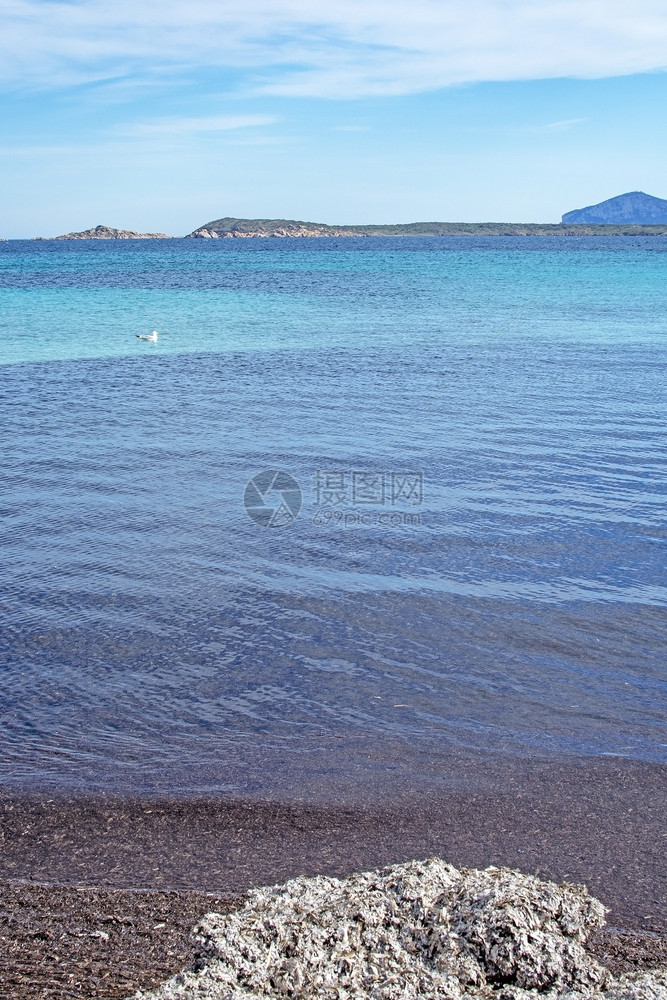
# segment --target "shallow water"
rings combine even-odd
[[[613,754],[652,761],[665,759],[666,531],[667,243],[659,239],[382,239],[0,244],[1,643],[3,696],[0,712],[3,781],[14,786],[261,791],[358,772],[379,782],[394,767],[423,778],[425,763],[451,751],[518,755]],[[285,470],[297,483],[258,512],[243,506],[248,480],[264,470]],[[156,328],[157,346],[135,338]]]

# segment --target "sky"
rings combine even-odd
[[[13,238],[55,235],[99,224],[181,236],[218,217],[290,218],[335,224],[440,221],[558,222],[563,213],[633,189],[667,198],[667,2],[661,0],[199,0],[0,0],[0,237]]]

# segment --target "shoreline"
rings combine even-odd
[[[279,233],[264,234],[258,232],[205,237],[191,234],[183,236],[153,236],[145,235],[129,237],[40,237],[6,238],[0,242],[29,242],[34,243],[67,242],[118,242],[127,243],[153,241],[175,241],[208,239],[259,240],[276,239],[286,241],[299,239],[316,240],[387,238],[473,238],[492,237],[541,238],[545,237],[568,238],[579,238],[612,237],[616,238],[667,237],[667,227],[638,227],[634,228],[620,227],[615,231],[609,232],[604,231],[605,227],[582,226],[580,232],[566,231],[555,231],[551,228],[528,230],[465,230],[456,228],[449,232],[393,232],[385,233],[343,232],[332,234],[308,233],[291,234]]]
[[[131,796],[0,792],[0,900],[0,967],[0,991],[7,1000],[65,1000],[70,997],[126,998],[138,987],[151,988],[192,961],[191,927],[206,911],[234,908],[250,888],[282,882],[298,874],[343,875],[416,858],[439,856],[459,867],[507,867],[555,881],[581,882],[610,909],[607,928],[597,937],[592,950],[601,961],[621,971],[667,965],[667,917],[664,855],[667,768],[635,761],[596,758],[585,761],[533,762],[528,768],[482,773],[477,787],[470,772],[467,787],[374,795],[336,803],[155,795]]]
[[[625,758],[566,758],[531,760],[478,756],[443,758],[415,784],[408,775],[357,774],[357,782],[337,783],[334,774],[312,784],[297,774],[291,791],[266,788],[254,795],[172,794],[161,792],[134,794],[0,789],[0,880],[115,889],[201,890],[234,895],[301,874],[341,875],[437,854],[458,867],[507,866],[556,881],[582,882],[612,910],[612,921],[667,933],[667,876],[664,860],[667,832],[667,766]]]

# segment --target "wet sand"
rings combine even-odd
[[[335,875],[436,854],[459,866],[505,865],[554,880],[582,882],[610,908],[609,927],[593,946],[601,958],[617,969],[667,964],[666,848],[667,768],[612,758],[522,764],[490,762],[476,784],[471,770],[467,788],[432,795],[404,793],[387,801],[378,790],[366,789],[364,798],[346,803],[240,801],[194,798],[128,798],[6,793],[0,802],[2,849],[0,860],[2,940],[0,991],[6,998],[125,997],[138,986],[156,984],[192,957],[188,935],[193,922],[206,910],[232,907],[250,887],[317,872]]]

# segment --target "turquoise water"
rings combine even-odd
[[[8,243],[0,255],[1,318],[0,323],[0,363],[91,358],[146,356],[146,349],[133,335],[158,327],[163,336],[151,353],[322,348],[433,344],[486,344],[492,336],[573,343],[664,344],[667,310],[664,252],[659,240],[615,240],[477,239],[414,239],[328,240],[312,245],[307,241],[208,244],[197,241],[122,243]]]
[[[656,761],[665,757],[666,500],[667,244],[659,239],[390,239],[0,243],[0,445],[3,457],[0,512],[3,701],[0,718],[4,782],[17,785],[187,789],[269,794],[350,779],[383,783],[395,769],[415,781],[450,751],[520,755],[612,754]],[[247,510],[248,482],[259,474],[266,502]],[[285,491],[263,470],[284,470],[297,489]],[[158,329],[157,345],[136,338]]]

